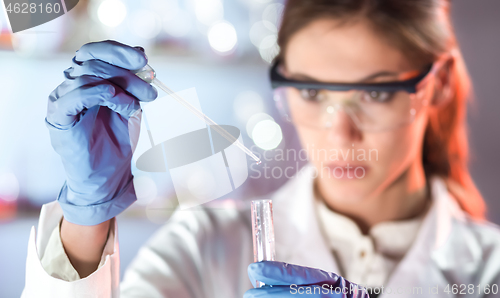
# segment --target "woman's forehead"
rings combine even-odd
[[[398,73],[412,70],[416,68],[400,49],[392,45],[386,37],[376,32],[368,21],[361,20],[350,22],[340,25],[338,21],[327,19],[315,21],[294,34],[288,42],[285,55],[286,67],[288,73],[305,75],[321,81],[330,81],[357,82],[378,72]]]

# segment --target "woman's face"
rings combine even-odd
[[[381,194],[396,181],[410,177],[411,172],[422,171],[421,152],[424,133],[427,122],[427,109],[423,108],[412,123],[390,130],[379,132],[369,132],[361,131],[346,112],[337,110],[335,118],[328,129],[315,129],[299,123],[295,123],[303,148],[308,152],[310,162],[316,166],[319,175],[317,181],[320,189],[341,200],[358,200]],[[296,33],[289,41],[285,55],[285,74],[296,79],[311,79],[327,82],[359,82],[365,78],[378,74],[371,82],[396,81],[398,74],[422,69],[423,65],[415,65],[402,52],[373,30],[367,21],[359,21],[338,26],[335,20],[317,20]],[[298,90],[291,88],[288,92],[288,100],[303,100]]]

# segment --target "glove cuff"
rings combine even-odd
[[[66,182],[64,184],[59,194],[57,199],[63,211],[65,219],[70,222],[75,224],[88,226],[100,224],[116,216],[134,203],[137,199],[133,182],[133,177],[130,180],[118,195],[111,199],[105,202],[97,204],[83,206],[71,204],[67,199],[68,188]]]

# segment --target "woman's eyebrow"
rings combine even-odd
[[[354,82],[355,83],[362,83],[383,77],[398,77],[398,73],[394,72],[386,71],[382,71],[375,73],[368,76],[358,81]],[[305,74],[297,73],[294,73],[290,74],[289,79],[301,80],[310,81],[320,82],[324,82],[312,77]]]
[[[373,80],[378,78],[385,77],[393,77],[397,78],[399,74],[395,72],[386,71],[382,71],[368,76],[359,81],[360,82],[364,82]]]

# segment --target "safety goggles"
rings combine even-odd
[[[274,62],[270,70],[271,85],[274,91],[274,96],[277,106],[284,118],[296,124],[303,125],[316,129],[326,129],[331,128],[338,117],[339,112],[343,111],[348,115],[359,129],[365,131],[379,131],[390,130],[413,122],[421,109],[428,104],[428,82],[443,63],[444,59],[439,59],[420,72],[414,71],[397,75],[398,81],[374,83],[330,83],[311,81],[294,80],[287,78],[283,75],[283,67],[278,60]]]

